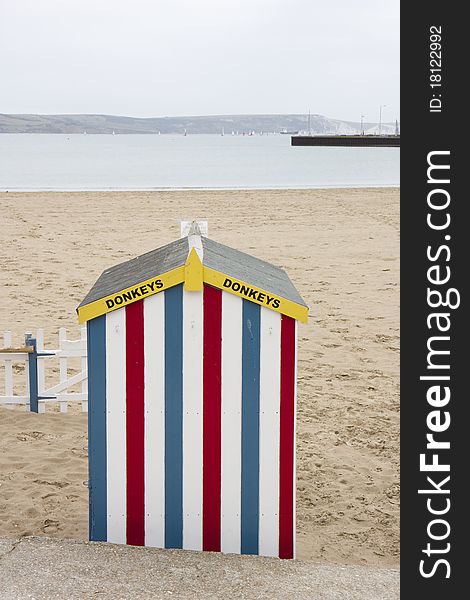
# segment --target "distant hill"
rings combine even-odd
[[[308,115],[296,114],[266,115],[232,115],[140,118],[106,115],[81,114],[67,115],[0,114],[0,133],[49,133],[72,134],[85,132],[89,134],[121,134],[183,134],[185,130],[190,134],[219,134],[224,130],[226,134],[255,132],[274,133],[308,130]],[[319,134],[338,134],[359,133],[360,123],[332,119],[316,114],[310,116],[311,132]],[[378,128],[377,123],[364,123],[364,129],[369,133],[376,133]],[[382,124],[382,133],[393,133],[395,128],[393,124]]]

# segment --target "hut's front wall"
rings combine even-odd
[[[294,442],[296,346],[296,323],[293,319],[207,285],[202,292],[185,291],[182,284],[88,322],[89,366],[90,539],[127,544],[254,554],[292,558],[295,550],[295,507]]]

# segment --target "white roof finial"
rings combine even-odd
[[[180,220],[180,237],[185,237],[193,235],[197,235],[201,236],[208,237],[208,220]]]

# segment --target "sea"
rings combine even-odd
[[[296,189],[346,187],[386,187],[399,185],[399,148],[361,148],[291,147],[289,135],[173,135],[23,134],[0,134],[0,191],[48,191],[135,190],[190,189]]]

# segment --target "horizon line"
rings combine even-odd
[[[0,116],[25,116],[27,115],[41,117],[67,116],[71,117],[76,116],[94,116],[113,117],[145,120],[160,119],[174,119],[191,118],[232,117],[291,116],[304,116],[308,118],[309,112],[300,112],[296,113],[290,112],[280,113],[282,112],[270,113],[227,113],[188,115],[178,115],[148,116],[144,117],[138,116],[97,112],[95,113],[82,113],[78,112],[68,113],[8,113],[0,112]],[[330,120],[347,122],[352,123],[359,123],[360,120],[356,121],[349,119],[333,117],[329,117],[320,113],[310,113],[310,117],[322,117]],[[401,121],[398,117],[390,121],[383,121],[383,124],[394,124],[396,120]],[[364,123],[378,123],[378,121],[364,121]]]

